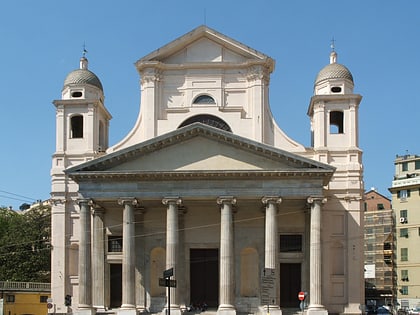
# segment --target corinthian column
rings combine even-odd
[[[262,203],[266,206],[265,209],[265,261],[264,266],[266,273],[272,274],[272,277],[267,277],[267,281],[274,281],[272,292],[268,292],[270,296],[264,297],[268,300],[265,306],[267,312],[270,310],[271,314],[280,314],[278,301],[280,277],[278,257],[279,240],[277,218],[278,210],[278,206],[282,201],[281,197],[273,196],[262,197]],[[269,310],[266,306],[269,305]]]
[[[220,246],[220,269],[219,292],[219,306],[216,314],[231,315],[235,315],[236,311],[234,305],[234,251],[233,228],[233,205],[236,204],[236,198],[229,196],[224,197],[218,197],[217,202],[221,207],[221,223]]]
[[[322,271],[321,266],[322,262],[321,247],[321,205],[326,202],[326,199],[322,197],[309,197],[307,201],[311,206],[310,229],[310,295],[310,299],[308,309],[308,314],[326,314],[327,312],[322,304]]]
[[[134,199],[122,199],[117,202],[124,207],[123,212],[123,244],[122,267],[122,302],[121,309],[126,310],[134,311],[133,314],[135,314],[135,242],[135,231],[134,208],[138,203],[137,199],[133,198]],[[127,315],[127,312],[123,313]]]
[[[179,273],[179,232],[178,211],[178,207],[182,204],[182,200],[178,197],[170,197],[162,199],[162,203],[167,206],[166,241],[166,269],[174,268],[173,276],[176,281],[177,275],[181,276]],[[170,306],[171,314],[181,314],[181,310],[179,304],[178,290],[178,286],[176,287],[170,287],[169,291],[170,297]],[[166,298],[169,300],[169,297]]]
[[[84,199],[82,200],[78,200],[80,211],[79,221],[80,225],[79,252],[79,303],[78,308],[82,310],[92,310],[92,289],[91,285],[92,281],[91,256],[91,216],[90,209],[89,200]]]

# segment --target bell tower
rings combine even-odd
[[[313,158],[336,168],[333,176],[327,187],[325,196],[327,201],[323,214],[324,222],[331,222],[331,226],[323,226],[322,233],[322,239],[334,239],[334,242],[324,242],[322,249],[322,254],[345,262],[342,270],[332,270],[327,266],[323,271],[323,278],[325,282],[330,283],[337,281],[348,293],[348,298],[343,313],[360,313],[359,307],[360,295],[352,286],[363,287],[364,281],[362,272],[364,259],[363,252],[363,197],[364,191],[362,157],[362,151],[359,147],[359,134],[358,111],[362,96],[353,92],[354,88],[353,76],[346,66],[337,63],[337,54],[333,49],[330,54],[330,63],[319,72],[314,83],[314,93],[309,104],[308,113],[311,123]],[[354,279],[352,285],[337,279],[337,273],[345,280],[351,275]],[[328,304],[335,303],[326,296],[323,303]],[[339,233],[333,229],[341,224],[342,228]]]
[[[102,84],[97,76],[88,69],[88,61],[84,51],[79,68],[69,73],[65,79],[61,95],[61,99],[52,101],[56,109],[56,150],[52,157],[51,180],[52,228],[52,263],[55,267],[55,271],[51,276],[52,287],[56,288],[53,297],[57,313],[67,313],[69,297],[76,301],[78,297],[78,292],[74,291],[71,282],[71,276],[76,274],[78,251],[78,241],[74,234],[74,226],[78,226],[78,213],[79,209],[77,205],[78,193],[78,185],[64,173],[67,168],[95,158],[103,154],[108,147],[108,129],[111,116],[104,104],[104,96]]]

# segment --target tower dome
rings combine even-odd
[[[349,69],[345,66],[341,64],[337,63],[337,53],[333,50],[330,55],[330,64],[321,69],[317,75],[314,84],[315,95],[321,94],[352,93],[354,85],[353,77]]]
[[[99,79],[94,73],[89,70],[88,69],[88,62],[87,58],[83,56],[80,60],[80,69],[77,69],[69,73],[65,79],[64,82],[63,88],[64,88],[71,85],[78,84],[76,85],[84,84],[88,84],[96,87],[103,91],[103,88],[101,83]]]

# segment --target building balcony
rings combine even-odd
[[[50,292],[51,290],[51,283],[27,282],[5,281],[0,281],[0,290],[5,291],[21,291],[46,292]]]

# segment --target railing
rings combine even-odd
[[[0,281],[0,290],[5,291],[38,291],[47,292],[51,291],[51,287],[50,283],[28,282],[5,281]]]

